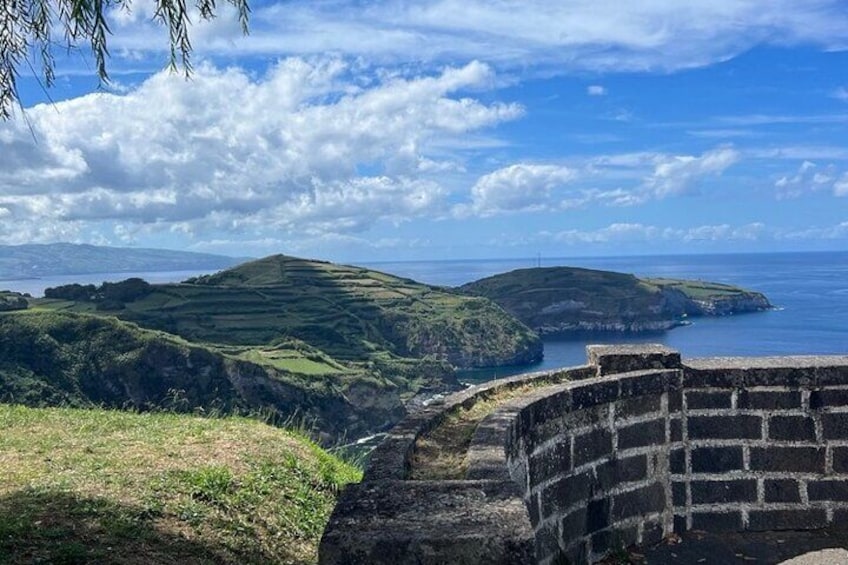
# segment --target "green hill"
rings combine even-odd
[[[317,562],[317,544],[341,486],[361,479],[361,473],[298,435],[251,420],[235,418],[218,419],[164,414],[134,414],[117,411],[66,409],[35,409],[0,404],[0,563],[8,564],[53,563],[108,563],[132,565],[186,563],[261,564],[300,564]]]
[[[391,357],[420,359],[427,357],[459,367],[474,367],[521,364],[538,360],[542,353],[542,343],[534,333],[488,300],[458,295],[449,291],[367,269],[277,255],[244,264],[217,274],[191,279],[182,284],[152,285],[148,291],[131,300],[124,301],[59,303],[43,301],[42,306],[80,311],[100,311],[143,326],[168,332],[192,341],[237,346],[266,346],[282,339],[295,338],[342,362],[381,362]]]
[[[103,407],[225,414],[259,414],[276,422],[300,421],[325,438],[359,437],[391,425],[405,414],[397,385],[374,375],[336,365],[302,344],[288,342],[274,348],[227,352],[189,342],[161,332],[147,330],[110,317],[38,310],[0,314],[0,402],[45,406]],[[300,347],[296,361],[306,366],[299,372],[286,370],[286,353]]]
[[[467,295],[480,296],[491,299],[517,318],[541,334],[552,334],[579,331],[651,331],[664,330],[681,324],[683,319],[689,316],[710,315],[724,315],[765,310],[772,307],[762,294],[723,284],[671,279],[642,279],[630,274],[569,267],[521,269],[482,279],[462,286],[459,290]]]

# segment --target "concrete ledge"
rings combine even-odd
[[[510,481],[380,481],[359,484],[347,488],[340,499],[321,542],[320,564],[373,565],[411,563],[423,565],[450,564],[460,565],[485,563],[500,564],[532,563],[534,542],[533,532],[517,486]]]

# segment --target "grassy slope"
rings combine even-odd
[[[133,414],[114,411],[63,409],[37,409],[0,405],[0,546],[0,563],[115,563],[134,564],[181,563],[314,563],[318,541],[341,485],[361,479],[359,471],[341,462],[297,435],[247,419],[209,419],[167,414]]]
[[[385,361],[386,355],[404,358],[420,358],[430,355],[458,366],[496,365],[530,361],[541,353],[541,344],[533,333],[489,301],[457,295],[448,291],[366,269],[305,260],[278,255],[251,262],[220,273],[191,280],[188,284],[156,285],[152,293],[110,313],[143,326],[166,331],[193,341],[244,346],[265,346],[287,338],[295,338],[320,350],[337,362]],[[91,310],[92,304],[40,301],[43,307]],[[310,364],[299,363],[309,372],[320,369]]]

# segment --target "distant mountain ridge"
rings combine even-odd
[[[31,244],[12,246],[0,245],[0,279],[21,279],[52,276],[122,272],[147,272],[209,269],[214,270],[225,269],[244,262],[249,258],[238,258],[212,254],[147,248],[124,248],[65,243]]]

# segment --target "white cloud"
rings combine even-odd
[[[591,85],[587,87],[587,94],[590,96],[603,96],[608,93],[607,89],[601,85]]]
[[[476,215],[486,217],[501,214],[565,210],[595,204],[610,206],[630,206],[685,193],[696,187],[706,177],[719,175],[740,159],[739,153],[732,148],[720,147],[705,152],[699,156],[644,152],[600,156],[571,160],[568,166],[557,164],[516,164],[498,169],[479,178],[471,190],[471,203],[457,205],[452,212],[458,216]]]
[[[687,155],[683,156],[658,155],[654,160],[654,168],[651,174],[645,179],[644,186],[648,193],[657,198],[661,198],[685,192],[695,186],[698,180],[705,176],[718,175],[739,160],[740,155],[736,150],[729,148],[718,148],[704,153],[700,156]]]
[[[844,197],[848,197],[848,172],[845,172],[833,185],[833,191],[835,196]]]
[[[839,179],[836,167],[832,164],[821,167],[810,161],[804,160],[800,165],[795,173],[781,176],[774,182],[777,199],[797,198],[809,193],[825,190],[831,190],[835,196],[848,196],[848,173],[844,173]]]
[[[436,175],[449,169],[463,170],[462,156],[445,149],[491,126],[519,117],[524,110],[516,104],[488,103],[456,95],[457,91],[489,88],[494,77],[488,66],[475,62],[422,77],[395,77],[372,70],[366,85],[350,82],[348,62],[332,58],[282,60],[264,76],[255,79],[241,70],[200,66],[190,82],[163,71],[126,94],[97,93],[49,106],[37,106],[27,111],[33,132],[20,120],[0,124],[0,209],[7,210],[0,233],[0,241],[10,241],[19,232],[30,232],[32,241],[54,239],[54,233],[78,233],[81,228],[104,222],[153,226],[162,231],[178,224],[182,233],[197,233],[201,227],[233,232],[250,229],[259,236],[272,230],[318,233],[362,230],[380,221],[398,222],[438,212],[447,193]]]
[[[768,235],[766,227],[763,223],[756,222],[735,227],[725,224],[696,226],[688,228],[680,228],[662,227],[637,223],[614,223],[602,228],[591,230],[581,230],[571,229],[553,233],[545,231],[539,235],[544,239],[570,245],[589,244],[679,242],[687,243],[733,241],[756,241]]]
[[[832,93],[832,97],[842,101],[848,102],[848,88],[843,86],[838,88]]]
[[[811,2],[772,0],[764,10],[762,0],[657,0],[650,2],[621,2],[613,0],[574,0],[566,3],[543,0],[423,0],[416,2],[383,0],[367,3],[333,0],[318,2],[298,0],[290,2],[277,2],[253,7],[250,35],[243,38],[232,8],[223,3],[220,18],[196,24],[192,30],[195,47],[203,54],[230,56],[249,54],[267,56],[337,53],[390,63],[420,61],[435,63],[484,59],[498,66],[526,67],[529,60],[535,66],[563,72],[578,69],[607,70],[683,69],[706,65],[728,59],[759,44],[778,45],[810,44],[827,49],[844,49],[848,44],[848,18],[840,0],[818,0]],[[166,44],[162,28],[153,24],[142,2],[133,2],[133,12],[116,16],[112,24],[117,32],[112,41],[112,52],[134,54],[155,50],[163,57]]]
[[[472,212],[482,216],[490,216],[498,213],[511,212],[536,211],[560,205],[566,201],[562,189],[577,177],[577,172],[565,166],[533,164],[516,164],[495,171],[480,178],[472,189]]]

